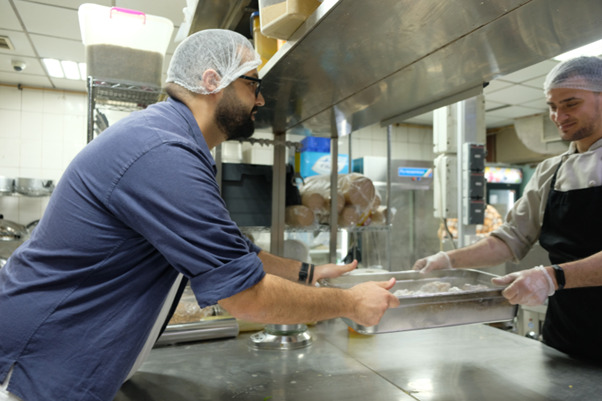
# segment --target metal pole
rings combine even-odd
[[[274,133],[274,156],[272,181],[272,205],[271,228],[271,247],[270,252],[275,255],[282,256],[284,251],[285,206],[286,164],[285,157],[286,153],[285,136],[284,132]]]
[[[95,103],[93,81],[93,79],[90,75],[87,80],[88,98],[88,106],[87,115],[88,119],[87,124],[87,143],[89,143],[93,140],[94,136],[94,115]]]
[[[391,242],[392,242],[390,230],[391,226],[390,209],[391,211],[391,196],[392,166],[391,143],[392,130],[392,126],[388,124],[387,129],[387,173],[386,194],[387,198],[386,205],[387,206],[386,221],[385,219],[387,230],[387,239],[386,244],[387,250],[388,268],[390,272],[392,267],[391,260]]]
[[[335,136],[331,138],[331,164],[330,187],[331,202],[330,213],[330,244],[329,259],[331,263],[336,263],[337,247],[338,221],[338,175],[338,138],[335,132]]]
[[[463,203],[464,186],[462,173],[463,165],[463,144],[465,140],[465,101],[456,102],[456,118],[456,131],[457,147],[456,151],[457,155],[457,214],[458,248],[462,248],[464,244]]]

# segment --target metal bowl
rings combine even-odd
[[[14,183],[15,191],[21,194],[28,196],[47,196],[51,194],[54,188],[54,184],[52,180],[29,178],[20,178],[16,178]]]
[[[0,176],[0,195],[9,195],[13,193],[14,191],[14,178],[8,177]]]

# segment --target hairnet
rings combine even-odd
[[[544,92],[547,93],[550,89],[561,88],[580,89],[595,92],[602,92],[602,59],[595,57],[590,57],[582,56],[562,62],[555,66],[548,74],[544,83]]]
[[[249,40],[242,35],[233,31],[217,29],[210,29],[197,32],[185,39],[175,50],[168,69],[166,83],[173,82],[195,93],[206,94],[219,92],[241,75],[258,67],[261,63],[260,57],[255,51]],[[218,75],[217,88],[210,90],[205,87],[202,80],[203,75],[206,70],[215,70]]]

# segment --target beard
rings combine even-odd
[[[235,97],[231,95],[232,92],[227,88],[216,109],[216,121],[219,128],[225,135],[227,140],[235,140],[246,139],[252,136],[255,128],[252,114],[257,110],[256,106],[249,112],[243,104]]]
[[[594,120],[590,119],[585,120],[582,118],[580,122],[582,126],[575,131],[566,133],[559,129],[561,138],[566,141],[577,141],[593,136],[599,128]]]
[[[572,133],[566,133],[559,129],[560,135],[562,140],[569,141],[578,141],[590,137],[594,137],[599,134],[601,129],[599,119],[596,114],[595,116],[590,115],[582,116],[578,121],[582,126]],[[599,93],[595,93],[595,103],[594,110],[600,110],[600,98]]]

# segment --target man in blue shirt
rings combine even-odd
[[[255,110],[264,104],[256,69],[261,60],[245,37],[230,31],[206,30],[187,38],[176,50],[169,68],[166,89],[169,99],[119,121],[83,149],[73,160],[56,187],[45,212],[31,239],[18,249],[0,271],[0,399],[33,401],[44,400],[112,400],[145,344],[169,292],[180,273],[187,278],[201,307],[218,303],[237,318],[267,323],[290,324],[345,316],[363,325],[376,325],[388,307],[397,306],[399,301],[389,291],[395,282],[365,283],[344,291],[297,284],[302,263],[266,253],[248,241],[231,220],[218,189],[215,164],[209,150],[228,139],[249,137],[253,132]],[[337,276],[356,267],[355,263],[344,266],[327,265],[315,267],[312,283],[318,279]]]

